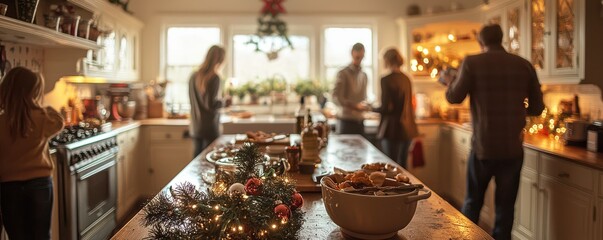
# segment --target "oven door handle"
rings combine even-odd
[[[115,165],[115,161],[110,161],[104,165],[93,170],[81,176],[78,176],[78,180],[81,181],[82,181],[96,174],[114,166]]]

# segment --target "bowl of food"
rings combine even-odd
[[[321,179],[322,196],[326,210],[332,221],[340,227],[343,233],[355,238],[366,239],[384,239],[391,238],[410,223],[415,213],[418,201],[431,197],[431,192],[419,184],[410,184],[407,177],[400,173],[391,178],[387,177],[387,173],[380,171],[366,171],[362,169],[354,172],[334,174]]]

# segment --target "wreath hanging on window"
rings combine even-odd
[[[288,30],[286,22],[279,18],[280,15],[286,13],[286,11],[282,5],[285,0],[261,0],[265,3],[258,18],[258,28],[255,36],[251,36],[251,37],[247,44],[251,44],[255,46],[255,51],[265,53],[269,60],[274,60],[278,58],[278,53],[282,50],[288,48],[293,49],[293,46],[287,34]]]

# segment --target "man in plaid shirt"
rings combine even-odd
[[[502,45],[503,34],[500,26],[496,24],[484,26],[479,34],[479,41],[483,53],[466,57],[459,71],[458,78],[446,77],[449,86],[446,93],[447,100],[451,103],[461,103],[469,95],[473,129],[472,148],[468,163],[467,178],[467,195],[461,212],[477,224],[484,199],[484,195],[492,176],[496,184],[495,196],[496,210],[496,217],[493,235],[494,239],[511,239],[511,232],[513,224],[515,202],[518,190],[523,159],[523,129],[526,123],[526,115],[540,115],[544,107],[543,98],[540,84],[534,68],[530,62],[518,56],[506,52]],[[528,107],[524,102],[528,98]]]

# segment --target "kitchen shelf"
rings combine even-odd
[[[0,16],[0,40],[3,41],[29,44],[52,48],[60,48],[64,47],[84,49],[99,49],[102,47],[92,41],[66,34],[38,25],[25,22],[4,16]]]

